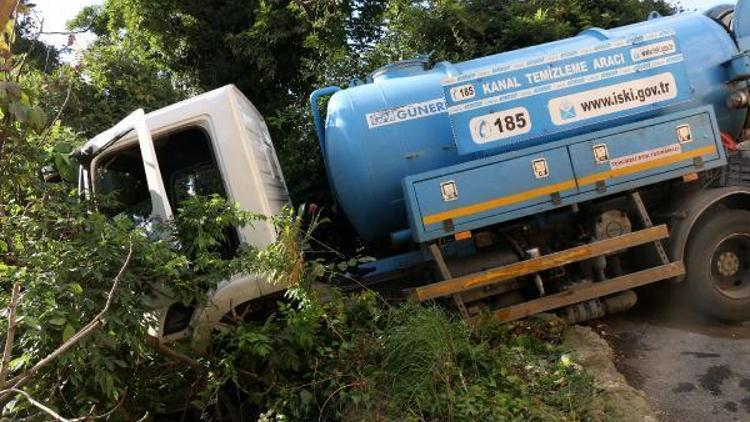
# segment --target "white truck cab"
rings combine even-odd
[[[78,154],[88,158],[79,170],[79,189],[84,193],[115,193],[119,205],[105,211],[112,216],[124,213],[137,217],[158,217],[166,221],[173,216],[180,201],[190,195],[218,194],[239,205],[244,210],[268,216],[276,215],[290,200],[284,178],[264,119],[248,99],[233,84],[145,114],[139,109],[111,128],[96,136],[79,149]],[[198,309],[171,300],[167,291],[154,305],[159,311],[159,326],[154,334],[164,341],[171,341],[190,337],[197,348],[204,346],[210,332],[234,307],[283,290],[286,286],[270,283],[260,276],[250,275],[223,280],[209,295],[208,305]],[[228,248],[236,248],[241,242],[261,249],[276,240],[276,232],[271,222],[259,221],[228,234]]]

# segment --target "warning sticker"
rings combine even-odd
[[[611,169],[615,170],[628,167],[674,155],[680,154],[682,150],[681,144],[677,143],[654,149],[640,152],[617,158],[609,159]]]

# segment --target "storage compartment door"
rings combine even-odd
[[[417,235],[423,240],[444,236],[453,232],[468,230],[553,208],[561,204],[562,198],[576,193],[576,186],[572,169],[566,148],[562,147],[516,158],[472,166],[466,164],[445,169],[445,174],[423,178],[417,176],[407,181],[407,186],[414,190],[406,195],[413,196],[411,207],[415,226],[422,229]]]
[[[716,166],[722,158],[723,151],[718,130],[712,115],[708,108],[704,111],[669,120],[576,144],[570,146],[570,153],[581,193],[596,190],[609,193],[612,187],[618,190],[626,188],[625,184],[642,185],[639,179],[652,178],[666,179]]]

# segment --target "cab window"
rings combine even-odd
[[[206,196],[216,194],[227,199],[227,194],[208,134],[201,127],[190,127],[153,139],[162,178],[173,212],[178,216],[181,202],[192,196]],[[101,161],[96,170],[95,179],[97,193],[110,195],[115,202],[102,210],[112,216],[123,214],[137,218],[144,218],[150,215],[151,211],[150,197],[140,152],[140,148],[137,144],[129,148],[115,152]],[[240,243],[236,229],[229,228],[225,234],[226,240],[218,252],[225,257],[233,255]]]

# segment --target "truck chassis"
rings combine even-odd
[[[616,253],[630,248],[651,244],[660,257],[661,265],[595,283],[584,284],[555,294],[498,309],[492,311],[493,316],[503,322],[514,321],[531,315],[564,307],[625,291],[655,282],[683,275],[686,271],[682,261],[670,262],[660,240],[668,237],[667,225],[653,225],[638,191],[630,194],[638,210],[643,224],[647,228],[604,240],[598,241],[507,265],[459,277],[453,278],[438,246],[433,243],[429,248],[443,281],[415,288],[412,295],[417,301],[425,301],[442,297],[451,296],[463,317],[473,319],[477,317],[476,312],[471,312],[467,306],[467,302],[479,300],[498,294],[497,290],[505,283],[513,282],[519,277],[531,275],[547,270],[578,262]]]

